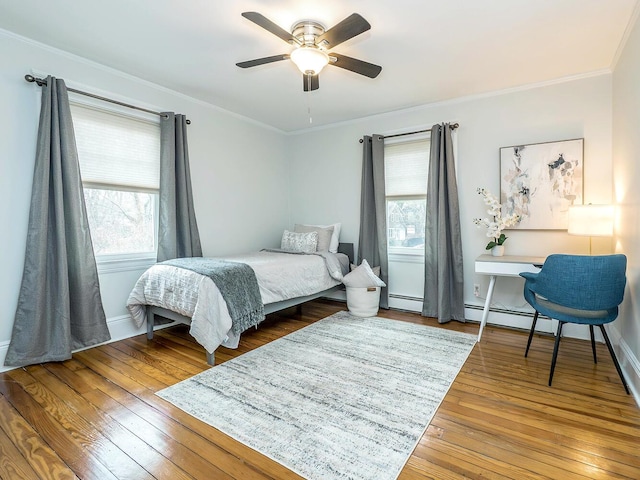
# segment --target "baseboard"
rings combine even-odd
[[[640,362],[631,349],[615,328],[608,327],[607,330],[616,353],[619,362],[636,403],[640,406]],[[146,333],[146,326],[136,327],[129,315],[122,315],[107,319],[107,324],[112,338],[106,344]],[[495,310],[491,310],[488,323],[513,328],[530,329],[532,319],[530,314],[524,312]],[[391,308],[416,312],[421,312],[422,302],[418,299],[399,297],[391,297],[389,301]],[[482,315],[482,307],[470,304],[465,304],[465,316],[467,320],[480,322]],[[555,330],[555,322],[549,319],[539,318],[536,330],[552,334]],[[0,373],[16,368],[4,366],[4,362],[10,341],[0,343]],[[346,297],[343,291],[337,291],[327,298],[344,301]],[[563,331],[563,336],[583,338],[583,334],[575,335],[570,332]],[[157,328],[165,328],[173,324],[167,324]]]
[[[112,317],[107,320],[107,323],[111,337],[111,340],[104,343],[110,343],[141,334],[146,333],[146,325],[143,324],[141,327],[137,327],[129,314],[115,317]]]
[[[490,308],[487,320],[487,325],[494,325],[525,330],[529,332],[532,322],[533,314],[527,312],[494,308]],[[465,319],[480,322],[482,319],[483,309],[483,305],[465,304]],[[550,319],[540,317],[536,325],[536,331],[544,333],[553,333],[555,329],[554,321]]]
[[[640,360],[636,357],[631,349],[624,339],[616,329],[610,325],[605,327],[614,349],[619,363],[628,385],[629,389],[637,404],[640,408]]]
[[[412,312],[420,313],[422,312],[423,300],[411,297],[396,295],[389,295],[388,304],[390,308]]]
[[[8,341],[7,341],[0,344],[0,373],[6,371],[10,370],[17,367],[8,367],[4,366],[4,363],[10,342]]]
[[[125,339],[134,336],[146,333],[146,325],[137,328],[129,315],[122,315],[107,319],[107,324],[111,336],[110,340],[99,345],[107,344],[113,342]],[[10,342],[8,341],[0,344],[0,373],[20,367],[4,366],[4,362]],[[96,345],[73,351],[75,352],[80,351],[95,347]],[[163,325],[158,328],[164,328],[171,325]]]

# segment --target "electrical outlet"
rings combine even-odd
[[[480,285],[478,284],[474,284],[474,295],[475,297],[479,297],[480,295]]]

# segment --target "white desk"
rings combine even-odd
[[[546,257],[526,256],[503,256],[497,257],[487,254],[479,256],[475,262],[475,272],[478,274],[490,275],[490,281],[481,321],[478,337],[478,342],[480,341],[484,327],[486,324],[497,276],[518,277],[520,272],[536,272],[540,271],[540,267],[544,262]]]

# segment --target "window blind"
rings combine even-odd
[[[160,127],[158,123],[78,104],[71,104],[71,108],[81,173],[83,182],[106,187],[120,187],[149,190],[159,190],[160,140]]]
[[[385,189],[387,197],[426,195],[427,191],[427,184],[430,144],[429,139],[417,139],[419,140],[406,141],[385,145]]]

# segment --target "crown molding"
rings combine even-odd
[[[634,29],[636,25],[638,18],[640,15],[640,1],[637,1],[635,7],[629,20],[626,27],[617,49],[615,53],[610,67],[612,71],[616,68],[618,62]]]
[[[171,95],[183,100],[220,112],[255,126],[281,134],[286,132],[270,125],[223,108],[211,103],[201,100],[141,78],[134,76],[92,60],[17,34],[4,29],[0,29],[0,35],[10,38],[63,57],[73,61],[104,72],[109,74],[144,86],[155,90],[162,93]],[[76,85],[81,85],[77,82],[72,78],[68,79],[61,75],[67,81]],[[118,96],[113,92],[109,92],[101,91],[112,96]],[[169,109],[156,107],[159,111],[164,111]],[[31,71],[42,71],[34,67]]]
[[[426,110],[433,108],[458,104],[476,100],[494,97],[556,85],[585,79],[595,77],[612,74],[612,69],[606,68],[584,73],[567,76],[545,81],[528,84],[487,92],[454,98],[415,106],[381,113],[335,123],[293,131],[285,132],[286,136],[298,135],[316,132],[342,126],[346,126],[360,123],[366,121],[376,120]]]

